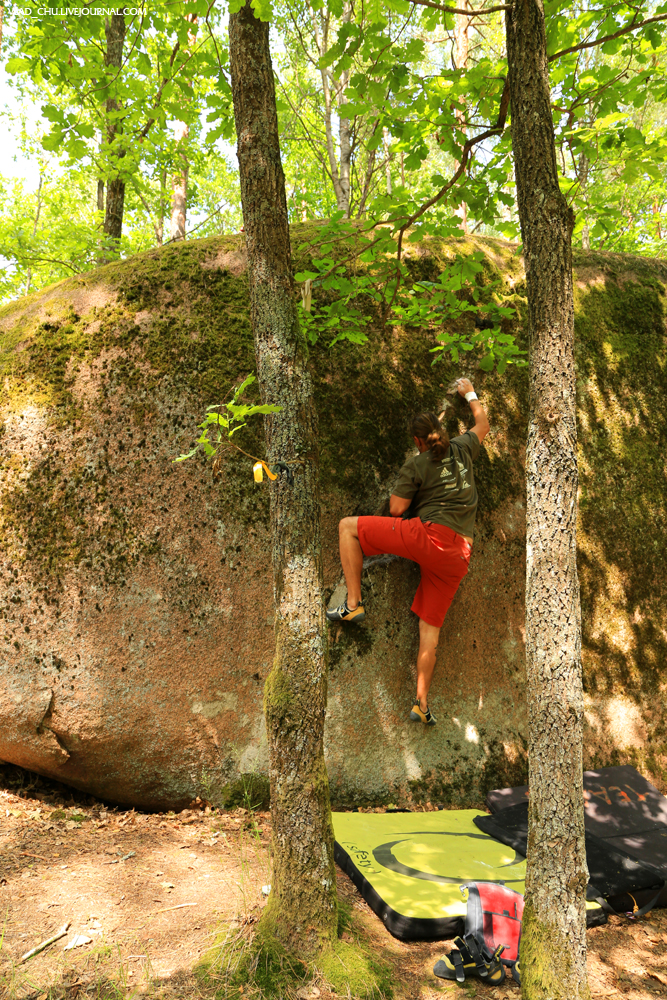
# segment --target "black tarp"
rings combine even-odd
[[[584,772],[585,831],[605,840],[610,845],[659,870],[663,878],[667,881],[667,799],[632,766],[624,765]],[[528,786],[492,790],[487,796],[486,803],[492,814],[528,800]],[[659,897],[657,906],[667,906],[667,886]]]
[[[587,863],[589,870],[589,899],[603,898],[618,912],[632,911],[635,901],[639,907],[654,900],[664,887],[665,880],[660,871],[613,846],[608,841],[586,830],[585,838]],[[524,801],[503,809],[491,815],[475,817],[474,822],[477,827],[490,836],[511,847],[520,854],[526,855],[528,835],[528,802]]]

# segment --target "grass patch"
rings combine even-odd
[[[209,951],[208,956],[196,971],[200,982],[211,982],[215,987],[215,1000],[225,1000],[232,997],[238,998],[241,991],[249,995],[258,993],[263,997],[282,997],[295,994],[297,989],[305,982],[309,971],[305,964],[290,955],[275,941],[256,933],[248,919],[239,926],[237,922],[232,923]]]
[[[358,1000],[389,1000],[393,995],[391,973],[389,966],[381,961],[357,940],[352,942],[340,940],[335,943],[334,947],[318,957],[316,965],[323,980],[336,994]]]
[[[393,996],[391,968],[375,956],[354,931],[351,906],[339,901],[338,934],[344,934],[346,941],[339,938],[333,946],[321,952],[310,961],[292,956],[274,939],[258,930],[255,918],[250,917],[240,922],[234,921],[220,936],[196,971],[200,984],[214,987],[216,1000],[238,1000],[239,996],[287,1000],[303,1000],[315,986],[319,989],[312,995],[341,996],[351,1000],[389,1000]]]

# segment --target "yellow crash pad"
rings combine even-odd
[[[442,810],[437,812],[333,813],[336,862],[352,880],[368,903],[393,935],[403,940],[434,940],[453,937],[463,932],[467,895],[464,886],[473,881],[503,884],[520,893],[524,892],[526,861],[521,855],[480,831],[472,822],[479,810]],[[596,903],[588,903],[588,925],[606,921],[605,915]]]

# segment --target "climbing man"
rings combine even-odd
[[[437,415],[429,412],[416,415],[409,427],[419,453],[408,460],[401,469],[390,500],[390,517],[364,516],[343,518],[339,525],[340,556],[347,587],[347,598],[343,604],[326,612],[328,621],[358,623],[365,619],[365,610],[361,600],[361,578],[364,556],[393,554],[418,562],[421,572],[421,580],[411,608],[419,618],[419,649],[417,661],[417,698],[410,714],[411,720],[434,726],[436,721],[428,706],[428,696],[434,671],[440,628],[461,580],[468,572],[478,498],[473,473],[473,463],[479,454],[480,444],[490,430],[488,420],[469,379],[460,378],[455,389],[469,402],[475,423],[469,431],[450,440]],[[403,519],[409,507],[412,517]]]

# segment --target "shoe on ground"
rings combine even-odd
[[[501,944],[491,956],[484,946],[480,945],[472,935],[468,934],[464,940],[460,938],[455,939],[458,950],[454,950],[437,962],[432,970],[439,979],[454,980],[461,984],[467,979],[478,978],[486,985],[501,985],[505,979],[505,970],[500,960],[500,953],[505,949]]]
[[[353,609],[349,609],[346,600],[343,604],[335,608],[326,610],[326,618],[331,622],[338,622],[361,623],[365,618],[365,609],[361,602]]]
[[[429,726],[433,726],[436,724],[436,720],[429,708],[424,713],[421,709],[419,701],[416,701],[410,713],[410,720],[413,721],[422,723]]]

